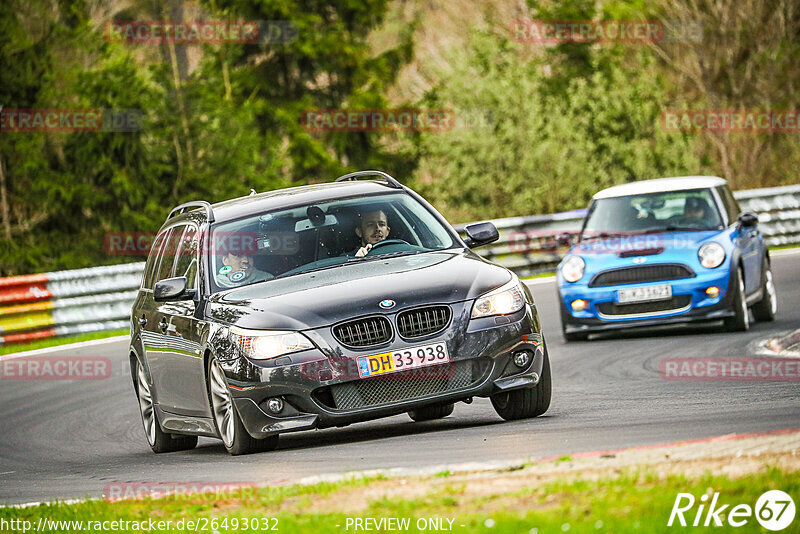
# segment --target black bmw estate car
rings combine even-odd
[[[471,249],[498,239],[498,231],[490,222],[469,225],[464,240],[429,203],[386,173],[363,171],[340,177],[334,182],[266,192],[219,203],[190,202],[174,208],[155,237],[131,316],[130,366],[146,435],[156,453],[193,448],[199,435],[220,438],[231,455],[274,449],[280,433],[344,425],[407,412],[414,421],[437,419],[451,414],[457,401],[471,402],[473,397],[489,397],[498,415],[507,420],[539,416],[549,408],[551,393],[550,364],[535,304],[529,289],[510,271],[476,255]]]

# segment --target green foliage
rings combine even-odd
[[[416,142],[421,164],[414,184],[446,213],[459,220],[546,213],[584,207],[591,195],[599,189],[616,183],[684,173],[696,174],[698,163],[692,155],[690,140],[683,136],[667,135],[658,130],[658,117],[665,104],[665,90],[658,77],[642,77],[623,68],[622,58],[615,50],[594,52],[591,76],[572,78],[563,93],[551,94],[544,60],[522,60],[511,43],[494,35],[477,32],[473,34],[471,52],[460,59],[452,76],[430,93],[425,103],[431,107],[451,107],[463,113],[473,110],[489,110],[491,120],[482,127],[459,127],[450,132],[426,132]],[[643,53],[636,59],[646,67],[649,58]]]

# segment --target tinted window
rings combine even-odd
[[[142,287],[146,289],[152,289],[155,282],[155,277],[159,264],[161,248],[163,244],[168,231],[165,231],[158,234],[154,240],[146,264]]]
[[[197,229],[192,225],[187,226],[178,243],[177,256],[174,273],[171,275],[176,277],[183,276],[187,277],[187,289],[195,289],[196,283],[198,260],[198,245],[199,243]]]
[[[161,250],[161,261],[156,273],[155,282],[172,277],[173,270],[176,253],[181,237],[187,225],[180,225],[171,228],[165,239],[164,245]]]
[[[213,285],[221,289],[265,281],[277,277],[342,265],[352,261],[368,260],[383,255],[415,254],[450,248],[456,245],[452,235],[428,209],[407,193],[388,194],[337,200],[264,213],[215,226],[210,240],[209,269]],[[389,241],[363,257],[354,257],[361,245],[383,241]]]

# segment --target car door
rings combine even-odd
[[[155,317],[157,330],[158,348],[147,352],[158,395],[158,403],[163,410],[173,413],[201,416],[208,415],[208,402],[205,387],[205,372],[203,367],[202,346],[200,342],[200,322],[196,315],[198,301],[194,299],[156,303]],[[198,273],[200,236],[198,227],[192,223],[173,227],[169,247],[173,253],[173,262],[169,271],[162,267],[159,273],[160,279],[182,276],[187,277],[187,289],[198,289]],[[170,256],[165,252],[163,261],[169,261]]]
[[[757,225],[752,227],[742,227],[738,222],[738,218],[742,211],[740,206],[727,185],[720,187],[718,191],[728,214],[730,224],[735,225],[734,243],[739,250],[745,275],[745,293],[750,294],[756,291],[760,286],[762,263],[762,238]]]

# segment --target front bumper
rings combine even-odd
[[[560,281],[559,286],[559,297],[562,321],[565,333],[589,333],[630,328],[721,320],[734,315],[732,307],[733,292],[727,290],[733,285],[732,271],[722,266],[717,269],[699,273],[695,277],[682,279],[599,287],[589,287],[585,284],[570,284]],[[602,313],[598,305],[615,302],[617,291],[624,288],[653,286],[662,284],[671,284],[673,298],[685,301],[680,305],[669,310],[626,315],[612,315]],[[574,312],[571,308],[571,303],[578,298],[589,302],[588,308],[580,312]],[[718,297],[710,298],[706,293],[706,289],[714,285],[720,289]]]
[[[304,332],[319,348],[283,357],[273,361],[256,363],[242,358],[220,361],[227,375],[237,410],[247,431],[255,438],[261,439],[279,433],[344,425],[403,413],[425,405],[463,400],[475,396],[487,396],[501,391],[536,386],[541,372],[545,353],[536,309],[527,304],[522,311],[505,317],[470,320],[471,302],[452,304],[453,319],[446,331],[409,342],[396,337],[386,345],[360,350],[343,348],[333,337],[329,327]],[[419,368],[411,371],[390,373],[369,378],[358,378],[357,357],[410,348],[439,342],[446,343],[451,360],[449,364]],[[530,351],[534,356],[526,368],[520,369],[512,362],[512,354],[524,350]],[[284,401],[284,410],[273,415],[267,408],[267,399],[280,396]]]

